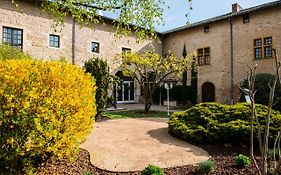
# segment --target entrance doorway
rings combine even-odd
[[[211,83],[209,82],[207,82],[203,84],[202,87],[202,102],[215,102],[215,86]]]
[[[124,82],[118,85],[117,86],[117,102],[120,103],[130,103],[134,102],[134,82],[132,81],[122,81]]]
[[[116,76],[118,76],[120,78],[121,82],[120,84],[116,85],[115,89],[117,101],[117,103],[131,103],[135,102],[135,85],[133,79],[130,77],[128,77],[123,75],[122,71],[118,71],[116,74]]]

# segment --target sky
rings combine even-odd
[[[193,10],[190,11],[190,13],[189,17],[185,17],[185,15],[189,10],[189,5],[186,0],[166,0],[168,5],[170,6],[170,9],[166,9],[164,14],[164,18],[165,22],[164,26],[157,26],[157,30],[161,32],[176,28],[176,27],[185,26],[188,21],[191,23],[197,22],[203,20],[213,17],[222,15],[228,13],[232,11],[232,4],[238,2],[242,8],[247,8],[251,7],[265,3],[271,2],[276,0],[192,0],[192,6]]]

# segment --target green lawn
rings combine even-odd
[[[147,113],[146,113],[142,110],[129,110],[127,111],[118,111],[106,112],[105,115],[111,119],[115,119],[130,118],[168,118],[167,113],[168,112],[162,111],[150,111]]]

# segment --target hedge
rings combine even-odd
[[[54,61],[50,62],[27,60],[12,60],[0,61],[0,144],[0,172],[15,174],[23,174],[22,170],[28,171],[31,166],[51,156],[61,157],[66,156],[74,156],[77,152],[80,144],[91,131],[94,121],[94,116],[96,112],[95,105],[95,86],[92,78],[89,74],[85,74],[83,70],[73,65],[63,62]]]
[[[183,112],[175,112],[169,119],[169,132],[174,136],[185,140],[192,143],[217,144],[229,143],[236,144],[249,144],[250,136],[250,130],[251,118],[250,105],[246,103],[239,103],[233,106],[225,105],[217,103],[201,103]],[[272,118],[270,130],[270,142],[272,143],[276,137],[277,133],[280,129],[281,125],[281,114],[277,111],[272,111]],[[257,104],[256,109],[257,107],[257,114],[260,122],[263,127],[266,121],[267,109],[267,106]],[[255,133],[257,133],[257,127],[255,122]],[[254,139],[257,141],[257,138]]]

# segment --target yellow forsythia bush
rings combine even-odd
[[[93,127],[94,117],[96,113],[95,100],[95,94],[96,88],[92,77],[81,69],[65,62],[53,61],[17,60],[0,60],[0,166],[2,170],[17,171],[25,168],[31,164],[36,163],[51,155],[57,157],[70,156],[77,152],[79,143],[83,141],[90,132]]]

